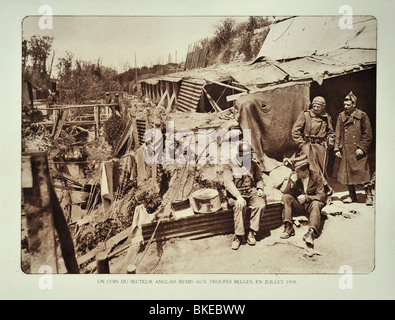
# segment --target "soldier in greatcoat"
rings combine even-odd
[[[356,107],[357,97],[351,92],[344,98],[344,111],[340,113],[338,117],[335,131],[336,135],[334,151],[336,156],[341,158],[337,179],[341,184],[348,186],[349,196],[342,201],[345,203],[357,202],[355,185],[368,183],[371,179],[368,162],[368,152],[372,139],[372,131],[370,121],[366,113]],[[372,206],[372,195],[367,193],[366,204]]]
[[[302,112],[298,117],[292,128],[292,137],[294,141],[300,149],[300,154],[306,154],[310,165],[310,170],[317,172],[322,176],[324,184],[325,191],[327,195],[331,195],[334,192],[327,182],[326,177],[326,167],[328,156],[328,149],[333,147],[335,139],[335,133],[332,124],[332,120],[330,116],[325,110],[326,102],[324,98],[320,96],[316,96],[312,101],[310,109]]]

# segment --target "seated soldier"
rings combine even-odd
[[[279,236],[283,239],[287,239],[295,234],[292,222],[292,214],[309,214],[309,228],[307,233],[303,236],[303,240],[308,244],[313,245],[315,236],[317,236],[321,221],[321,210],[325,204],[325,198],[324,185],[322,177],[320,174],[310,170],[306,154],[294,159],[293,165],[294,171],[290,176],[282,198],[282,202],[284,205],[283,215],[284,227],[284,232]]]
[[[224,173],[224,181],[229,199],[229,205],[233,208],[234,216],[234,239],[231,246],[232,249],[237,250],[240,246],[246,233],[244,222],[247,208],[250,208],[249,227],[247,237],[247,243],[250,245],[256,245],[256,234],[259,230],[260,224],[260,220],[266,206],[266,198],[264,192],[264,186],[261,173],[257,163],[251,159],[251,146],[246,143],[240,143],[239,151],[239,155],[234,159],[236,163],[233,168],[227,168]]]

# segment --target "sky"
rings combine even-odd
[[[205,38],[213,36],[216,25],[220,24],[226,17],[222,16],[170,16],[166,17],[142,16],[54,16],[52,22],[52,29],[41,29],[38,21],[49,23],[40,16],[27,16],[22,22],[22,39],[28,39],[33,35],[46,35],[54,37],[53,48],[55,52],[54,67],[60,57],[64,57],[67,51],[74,53],[74,58],[95,62],[100,58],[102,65],[111,67],[121,72],[134,67],[136,61],[137,67],[148,66],[160,63],[167,63],[171,54],[171,62],[175,62],[177,55],[177,62],[185,61],[186,56],[189,45]],[[232,17],[237,21],[242,21],[249,17]]]

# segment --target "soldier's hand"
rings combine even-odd
[[[239,196],[236,201],[235,206],[237,210],[243,210],[246,205],[246,201],[245,200],[243,197]]]
[[[297,180],[298,179],[296,174],[295,173],[290,176],[291,181],[295,183]]]
[[[333,148],[335,143],[335,140],[331,137],[329,137],[328,142],[328,146],[329,148]]]
[[[298,202],[301,204],[305,203],[306,202],[306,198],[305,195],[299,195],[297,198]]]
[[[341,152],[339,151],[338,150],[335,154],[337,157],[342,158]]]
[[[360,149],[358,147],[356,150],[356,154],[357,156],[362,155],[365,153]]]

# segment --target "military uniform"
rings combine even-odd
[[[325,178],[325,165],[327,154],[326,149],[331,142],[335,137],[335,133],[332,124],[332,120],[329,114],[325,113],[317,115],[311,110],[307,110],[302,112],[297,119],[292,130],[292,137],[295,142],[303,154],[307,155],[308,162],[310,163],[310,169],[321,174],[324,179],[324,183],[326,183]]]
[[[261,197],[257,195],[257,190],[264,190],[264,185],[260,169],[255,161],[251,160],[250,170],[239,175],[234,173],[230,166],[224,171],[224,182],[228,197],[228,201],[234,212],[234,230],[236,236],[244,236],[246,231],[244,220],[246,213],[246,209],[250,207],[249,228],[250,229],[255,232],[259,231],[260,220],[266,206],[266,196]],[[241,195],[246,201],[247,207],[239,208],[235,205],[237,200]]]
[[[342,156],[337,177],[337,179],[341,184],[348,185],[353,185],[365,183],[371,180],[367,155],[372,139],[372,131],[369,119],[366,113],[358,109],[356,109],[349,117],[344,111],[339,114],[336,126],[336,138],[334,150],[335,152],[340,151]],[[363,155],[358,157],[356,154],[357,147],[363,151]]]

